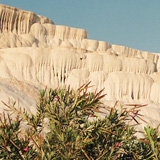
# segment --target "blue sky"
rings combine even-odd
[[[0,0],[0,3],[16,7],[22,9],[34,12],[37,14],[48,17],[53,20],[54,23],[58,25],[64,25],[77,28],[82,28],[88,31],[88,38],[93,39],[105,41],[114,44],[122,45],[141,50],[160,53],[160,0]]]

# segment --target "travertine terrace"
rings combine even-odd
[[[32,12],[25,11],[4,5],[0,5],[0,99],[6,102],[6,103],[12,99],[16,100],[20,106],[24,107],[29,111],[36,112],[36,99],[40,88],[44,88],[46,86],[56,88],[60,86],[69,85],[73,88],[77,88],[83,84],[90,81],[95,86],[89,90],[93,91],[104,88],[107,95],[104,100],[105,103],[112,104],[118,99],[121,103],[135,103],[148,104],[148,106],[142,109],[142,114],[144,114],[146,120],[155,127],[160,121],[160,63],[159,54],[146,52],[130,48],[123,46],[113,45],[103,41],[99,41],[88,39],[88,33],[83,29],[72,28],[67,26],[56,25],[48,18],[37,15]],[[4,107],[1,103],[1,113]]]

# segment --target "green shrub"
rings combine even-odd
[[[1,115],[0,134],[0,159],[27,159],[48,160],[52,159],[59,160],[72,160],[70,159],[78,160],[82,159],[95,160],[115,160],[142,159],[140,160],[149,159],[160,159],[160,145],[158,137],[159,135],[157,129],[150,128],[149,126],[145,127],[144,131],[145,138],[141,139],[136,139],[136,133],[135,126],[130,124],[134,119],[137,123],[136,117],[138,116],[139,106],[136,105],[132,108],[128,109],[121,107],[120,112],[116,108],[116,103],[114,107],[105,106],[101,103],[101,99],[106,95],[101,95],[103,90],[98,93],[90,93],[86,90],[89,88],[89,84],[82,86],[76,91],[66,88],[54,90],[50,89],[48,93],[44,90],[40,92],[40,97],[37,106],[37,114],[30,114],[21,109],[17,110],[15,106],[9,106],[4,103],[9,109],[11,114],[17,114],[17,118],[14,120],[10,119],[11,115],[5,113]],[[19,126],[24,123],[28,123],[25,131]],[[100,114],[105,115],[105,118],[101,119]],[[47,127],[46,125],[46,120],[49,120]]]

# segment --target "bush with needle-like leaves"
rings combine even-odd
[[[159,135],[157,129],[154,129],[147,126],[144,131],[145,138],[141,139],[137,139],[136,134],[135,125],[130,123],[134,120],[137,122],[136,118],[140,115],[138,113],[141,106],[133,105],[133,108],[128,108],[121,107],[121,109],[117,110],[116,105],[112,107],[105,106],[100,100],[106,95],[101,95],[103,90],[97,93],[90,93],[86,90],[90,87],[88,83],[75,91],[68,88],[62,88],[54,90],[50,89],[48,92],[45,90],[41,91],[39,100],[37,104],[37,114],[29,114],[24,110],[18,109],[14,106],[5,105],[9,108],[11,114],[17,114],[17,119],[11,120],[10,115],[5,114],[1,115],[0,134],[0,159],[36,159],[49,160],[53,159],[58,160],[72,160],[70,159],[79,160],[83,159],[94,160],[115,160],[142,159],[140,160],[149,159],[160,159],[160,145],[158,137]],[[22,123],[28,123],[25,131],[19,127]],[[101,113],[105,118],[101,119]],[[48,119],[48,124],[45,123]]]

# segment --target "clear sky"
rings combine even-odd
[[[105,41],[114,44],[122,45],[141,50],[160,53],[160,0],[0,0],[0,3],[8,5],[22,9],[34,12],[39,15],[45,16],[53,20],[54,23],[58,25],[64,25],[77,28],[81,28],[87,30],[89,39],[93,39]]]

